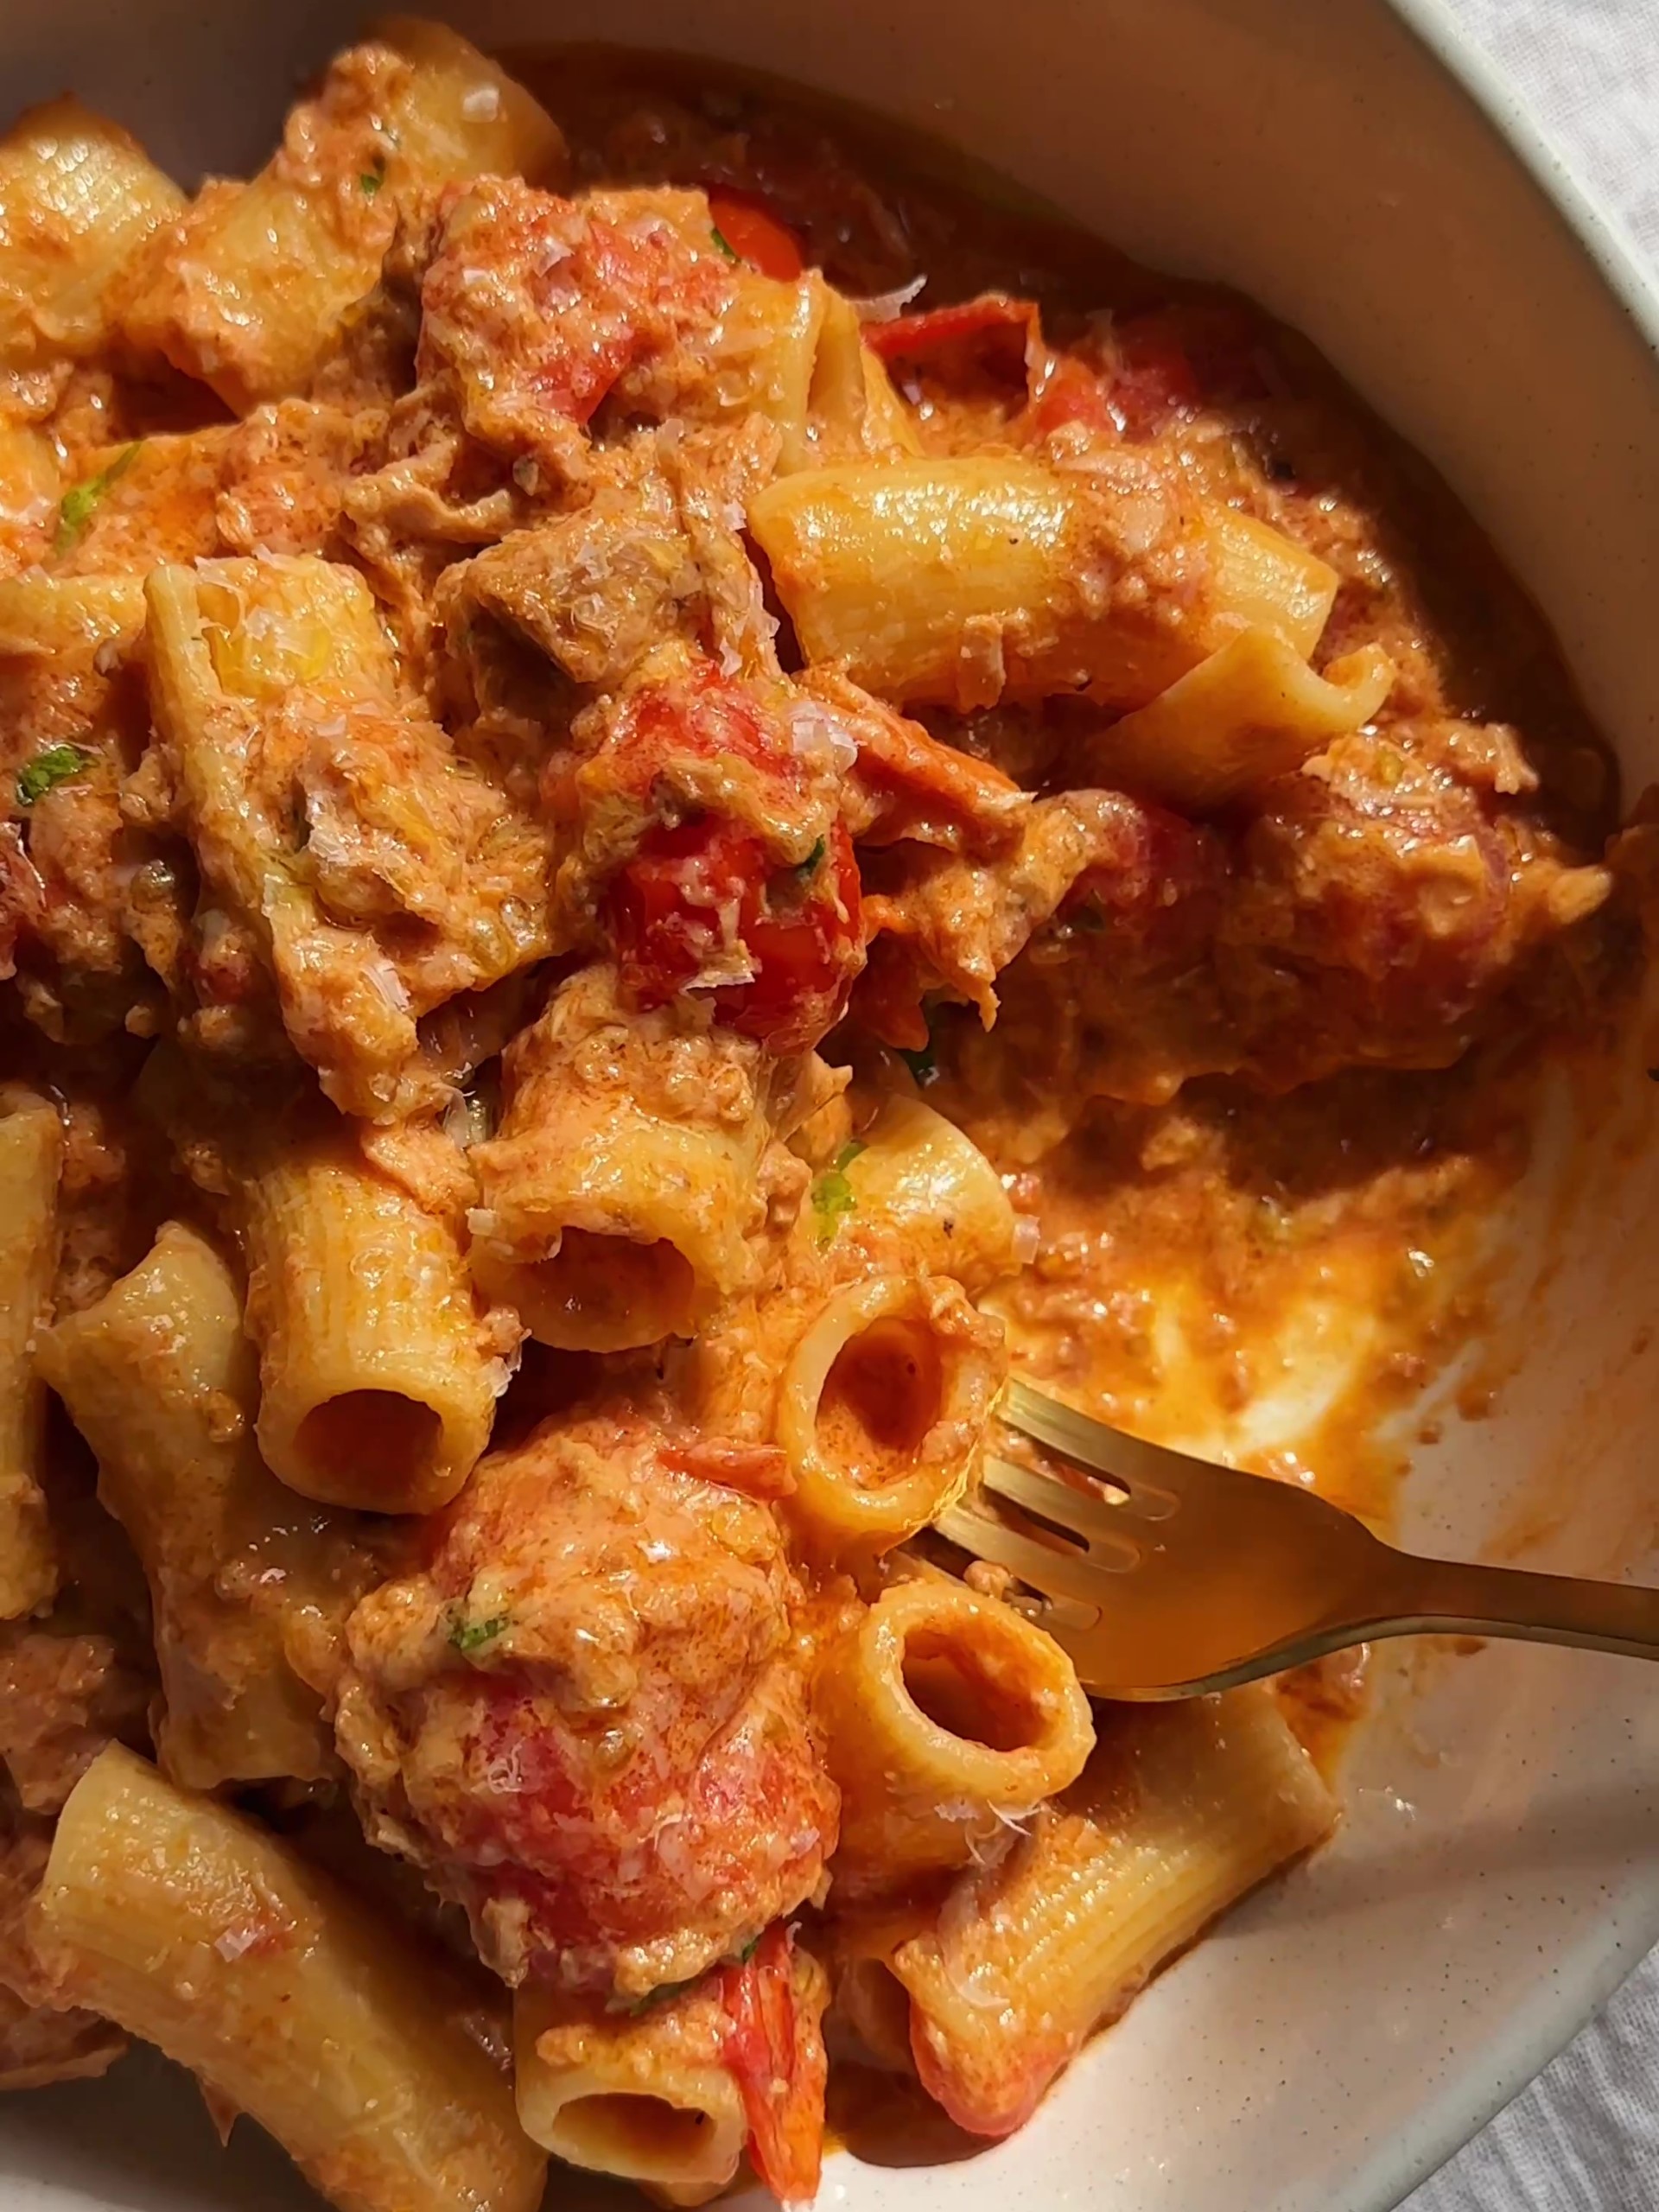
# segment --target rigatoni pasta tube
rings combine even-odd
[[[1079,750],[1073,770],[1081,779],[1147,794],[1190,812],[1205,810],[1237,799],[1295,770],[1332,739],[1359,728],[1380,709],[1393,683],[1394,665],[1380,646],[1365,645],[1316,673],[1300,653],[1273,631],[1254,626],[1227,642],[1147,705],[1123,717]]]
[[[1007,1369],[1000,1325],[977,1313],[957,1283],[948,1279],[880,1273],[833,1290],[790,1352],[779,1385],[775,1432],[795,1484],[788,1509],[808,1548],[821,1557],[870,1556],[889,1549],[931,1522],[968,1484],[977,1462],[986,1421]]]
[[[257,1147],[244,1191],[244,1240],[248,1264],[247,1325],[260,1350],[261,1399],[257,1436],[267,1465],[292,1489],[325,1503],[385,1512],[429,1513],[454,1497],[486,1447],[505,1368],[491,1351],[454,1223],[444,1204],[426,1205],[365,1157],[352,1123],[334,1120],[287,1140],[274,1135]]]
[[[912,1999],[912,2045],[921,2081],[957,2124],[978,2134],[1003,2136],[1024,2123],[1046,2088],[1094,2028],[1116,2015],[1163,1962],[1192,1942],[1219,1912],[1329,1833],[1337,1815],[1326,1787],[1267,1688],[1255,1687],[1214,1699],[1115,1711],[1083,1778],[1058,1804],[1043,1808],[1027,1837],[995,1863],[962,1877],[932,1930],[898,1947],[892,1969]]]
[[[563,983],[540,1019],[516,1038],[505,1056],[506,1106],[498,1136],[471,1149],[481,1198],[473,1218],[473,1270],[489,1294],[516,1308],[532,1337],[556,1346],[607,1352],[692,1334],[714,1305],[747,1287],[756,1267],[751,1239],[766,1218],[759,1173],[770,1136],[772,1065],[761,1046],[677,1005],[636,1014],[620,1006],[614,969],[598,965]]]
[[[863,1149],[842,1170],[853,1197],[842,1234],[895,1238],[909,1263],[928,1273],[956,1278],[970,1294],[977,1294],[1012,1267],[1016,1217],[996,1170],[970,1139],[950,1122],[919,1100],[895,1093],[887,1099],[874,1122],[862,1133]]]
[[[149,236],[182,206],[183,194],[148,159],[125,130],[90,111],[71,96],[29,110],[0,140],[0,365],[18,372],[48,366],[54,359],[87,358],[109,341],[117,280]]]
[[[323,1725],[318,1697],[293,1674],[283,1646],[283,1610],[257,1586],[274,1567],[284,1604],[306,1602],[304,1566],[327,1541],[311,1514],[262,1465],[252,1436],[258,1397],[255,1353],[243,1332],[240,1292],[222,1255],[193,1229],[168,1223],[145,1260],[92,1306],[60,1322],[41,1342],[41,1367],[100,1462],[99,1498],[127,1531],[149,1582],[165,1713],[158,1737],[162,1765],[181,1785],[200,1789],[277,1777],[314,1781],[333,1771],[332,1731]],[[232,1594],[232,1571],[240,1566],[244,1595]]]
[[[515,1995],[513,2038],[518,2107],[521,2122],[531,2139],[569,2164],[646,2185],[662,2200],[675,2205],[701,2204],[733,2180],[748,2131],[738,2085],[723,2060],[726,2024],[717,1974],[635,2014],[594,2012],[554,1992],[528,1985]]]
[[[406,1927],[392,1924],[242,1815],[179,1789],[125,1748],[110,1746],[92,1764],[65,1805],[30,1925],[35,1951],[60,2000],[99,2011],[192,2069],[220,2101],[252,2116],[284,2146],[309,2181],[346,2212],[531,2212],[541,2202],[545,2159],[518,2126],[510,2085],[461,2021],[478,1997]]]
[[[62,1127],[54,1108],[37,1093],[20,1089],[0,1093],[0,1618],[16,1619],[47,1603],[58,1586],[55,1555],[42,1484],[47,1391],[35,1370],[36,1342],[47,1319],[58,1252],[57,1200],[63,1149]]]
[[[1052,1639],[1006,1605],[930,1572],[888,1588],[826,1656],[817,1686],[816,1705],[825,1734],[827,1764],[843,1793],[836,1880],[848,1894],[899,1885],[913,1875],[966,1864],[1008,1817],[1022,1817],[1078,1777],[1095,1738],[1090,1708],[1069,1659]]]
[[[378,44],[353,48],[334,60],[316,98],[293,111],[279,152],[249,183],[210,182],[148,257],[124,327],[129,343],[207,383],[237,412],[307,389],[351,309],[373,289],[401,214],[411,221],[446,184],[490,173],[540,176],[563,165],[563,138],[532,97],[452,29],[401,16],[378,26]]]
[[[1266,623],[1305,652],[1318,636],[1335,593],[1335,573],[1294,541],[1225,507],[1192,504],[1173,485],[1144,476],[1125,494],[1081,473],[1061,474],[1020,454],[979,454],[827,467],[775,480],[751,499],[748,520],[809,661],[838,662],[862,686],[896,703],[935,702],[963,709],[1073,694],[1126,709],[1143,705],[1243,626]]]

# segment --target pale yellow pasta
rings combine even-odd
[[[472,1220],[474,1274],[492,1296],[513,1307],[537,1340],[576,1350],[615,1351],[693,1333],[715,1303],[747,1287],[757,1265],[752,1241],[766,1219],[761,1169],[772,1133],[774,1068],[761,1047],[683,1004],[636,1014],[620,1005],[614,970],[602,965],[582,971],[559,988],[541,1018],[517,1037],[505,1057],[506,1106],[498,1135],[471,1150],[481,1198]]]
[[[843,1793],[837,1883],[849,1893],[899,1885],[918,1874],[968,1864],[1001,1829],[1077,1779],[1095,1738],[1090,1711],[1070,1660],[1053,1640],[1007,1605],[938,1573],[926,1573],[890,1586],[828,1655],[817,1685],[817,1710],[825,1731],[827,1760]]]
[[[523,174],[536,181],[562,164],[563,139],[532,97],[456,33],[436,23],[397,17],[379,27],[380,46],[350,50],[334,63],[318,96],[290,115],[283,148],[248,184],[210,183],[148,262],[124,325],[129,341],[209,384],[238,411],[306,389],[338,341],[345,318],[374,288],[401,211],[414,219],[445,184],[486,174]]]
[[[1224,505],[1209,505],[1204,510],[1205,551],[1210,572],[1209,592],[1221,629],[1242,626],[1272,631],[1306,660],[1318,642],[1334,603],[1339,580],[1334,569],[1302,543],[1255,518]]]
[[[363,579],[345,565],[305,557],[269,556],[157,567],[142,586],[149,613],[151,696],[157,728],[168,747],[202,861],[214,882],[252,915],[263,915],[277,940],[314,907],[309,893],[289,880],[248,804],[248,756],[257,738],[257,709],[276,703],[296,685],[316,686],[337,707],[396,696],[397,672],[391,648]]]
[[[61,488],[62,474],[53,440],[45,430],[26,423],[0,421],[0,521],[23,527],[44,525],[54,518]]]
[[[1081,471],[1064,474],[1017,454],[982,454],[832,466],[773,481],[750,500],[749,521],[809,661],[841,662],[855,681],[897,703],[938,702],[962,709],[1072,694],[1127,709],[1145,704],[1242,626],[1266,623],[1305,651],[1318,635],[1335,592],[1335,576],[1325,563],[1276,531],[1223,506],[1186,505],[1173,488],[1142,480],[1123,495]],[[1179,620],[1154,607],[1153,568],[1186,577]]]
[[[1381,646],[1365,645],[1316,673],[1294,647],[1272,631],[1253,626],[1229,641],[1147,705],[1123,717],[1083,750],[1077,772],[1109,785],[1145,792],[1178,808],[1198,812],[1237,799],[1294,771],[1332,739],[1361,727],[1381,708],[1393,683],[1394,666]]]
[[[69,653],[83,653],[105,643],[135,639],[145,625],[144,582],[138,575],[54,575],[35,568],[0,580],[0,655],[52,661]]]
[[[709,391],[721,409],[759,411],[776,424],[779,435],[779,470],[791,471],[808,465],[812,457],[809,404],[829,289],[815,271],[788,283],[745,271],[737,275],[734,301],[723,320],[721,340]]]
[[[722,2059],[726,2024],[716,1977],[632,2014],[586,2009],[552,1991],[527,1985],[515,1995],[513,2035],[517,2099],[519,2119],[530,2139],[569,2164],[644,2184],[661,2201],[681,2207],[702,2203],[732,2181],[747,2139],[747,2124],[735,2078]]]
[[[146,1260],[90,1307],[63,1320],[41,1340],[41,1368],[99,1459],[99,1498],[127,1531],[149,1582],[164,1710],[157,1744],[163,1769],[182,1786],[200,1789],[276,1777],[315,1781],[333,1771],[332,1739],[315,1694],[296,1676],[283,1645],[287,1608],[315,1601],[323,1536],[292,1496],[262,1465],[252,1435],[258,1400],[255,1353],[243,1332],[240,1290],[219,1252],[192,1228],[166,1224]]]
[[[36,1951],[60,1999],[101,2012],[193,2069],[220,2103],[250,2114],[283,2145],[308,2179],[345,2212],[531,2212],[541,2202],[545,2158],[518,2126],[510,2084],[459,2017],[482,2001],[474,1985],[457,1982],[409,1927],[384,1919],[362,1897],[345,1892],[247,1818],[175,1787],[124,1747],[110,1746],[95,1760],[65,1805],[30,1927]]]
[[[779,1389],[776,1431],[794,1483],[788,1509],[807,1548],[820,1557],[869,1556],[888,1550],[928,1523],[965,1489],[977,1465],[986,1421],[1007,1369],[1000,1326],[976,1312],[957,1283],[947,1278],[885,1272],[864,1276],[830,1293],[788,1354]]]
[[[1214,1699],[1155,1707],[1117,1708],[1082,1779],[1001,1858],[961,1878],[933,1929],[898,1946],[892,1968],[912,2000],[912,2042],[924,2083],[960,2124],[982,2133],[1003,2134],[1022,2123],[1048,2083],[1093,2029],[1121,2011],[1151,1975],[1240,1897],[1328,1834],[1337,1815],[1330,1793],[1266,1688],[1255,1687]]]
[[[260,1147],[243,1187],[243,1233],[248,1267],[247,1325],[259,1349],[261,1395],[257,1438],[268,1466],[293,1490],[326,1503],[385,1512],[429,1513],[454,1497],[486,1447],[505,1367],[491,1351],[454,1224],[445,1207],[426,1205],[367,1159],[351,1124],[332,1121],[302,1135],[275,1134]]]
[[[22,374],[98,353],[111,338],[118,283],[143,242],[182,205],[182,194],[148,159],[126,131],[67,96],[28,111],[0,141],[0,369]]]
[[[881,457],[919,456],[920,440],[910,413],[893,386],[885,365],[862,339],[862,327],[853,303],[833,288],[829,288],[810,391],[813,447],[816,458],[824,461]]]
[[[57,1586],[57,1569],[43,1487],[46,1394],[35,1362],[38,1338],[47,1322],[58,1252],[57,1202],[63,1151],[63,1129],[55,1109],[38,1094],[20,1088],[0,1091],[0,1618],[14,1619],[35,1611],[50,1599]]]
[[[854,1199],[842,1232],[896,1237],[908,1263],[927,1273],[952,1276],[971,1294],[978,1294],[1013,1265],[1016,1217],[995,1168],[958,1127],[918,1099],[896,1093],[887,1099],[874,1122],[863,1133],[863,1149],[842,1170]]]

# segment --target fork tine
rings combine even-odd
[[[1139,1558],[1139,1548],[1126,1533],[1119,1508],[1093,1494],[1080,1490],[1054,1476],[1031,1470],[1007,1459],[988,1457],[982,1464],[981,1478],[983,1487],[1033,1515],[1087,1540],[1099,1564],[1109,1570],[1112,1558],[1100,1559],[1101,1552],[1115,1554],[1124,1567],[1134,1566]]]
[[[1101,1608],[1100,1567],[1091,1566],[1083,1554],[1048,1545],[1015,1531],[991,1516],[959,1505],[946,1509],[933,1524],[950,1542],[991,1563],[1004,1567],[1043,1594],[1079,1600],[1097,1615]]]
[[[1133,1492],[1137,1484],[1177,1492],[1196,1475],[1214,1472],[1209,1464],[1185,1453],[1129,1435],[1035,1391],[1014,1376],[1006,1382],[995,1410],[1007,1427]]]

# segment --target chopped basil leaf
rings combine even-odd
[[[130,466],[143,441],[137,441],[124,448],[99,474],[74,485],[64,494],[60,503],[58,527],[53,548],[59,556],[68,550],[87,524],[98,504]]]
[[[794,874],[804,881],[810,879],[822,864],[827,851],[826,839],[820,836],[804,860],[794,865]]]
[[[359,188],[365,197],[372,199],[378,193],[385,179],[385,165],[383,158],[377,157],[372,167],[359,175]]]
[[[16,778],[16,801],[20,806],[29,807],[55,786],[79,774],[90,764],[92,754],[71,743],[60,743],[43,749],[22,767]]]
[[[842,1147],[830,1169],[818,1176],[810,1188],[810,1204],[818,1218],[818,1242],[829,1243],[836,1232],[840,1217],[854,1210],[856,1203],[855,1193],[844,1171],[867,1147],[861,1141],[852,1140]]]
[[[711,229],[713,242],[717,250],[728,259],[735,263],[741,258],[717,226],[711,225]]]
[[[510,1625],[510,1617],[504,1613],[480,1622],[457,1622],[451,1629],[449,1641],[457,1650],[464,1654],[473,1652],[501,1635]]]
[[[938,1079],[938,1069],[933,1045],[931,1039],[926,1046],[918,1050],[897,1048],[898,1055],[906,1064],[919,1087],[925,1087]]]

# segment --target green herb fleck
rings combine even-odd
[[[510,1616],[503,1613],[480,1622],[457,1622],[451,1629],[449,1641],[457,1650],[464,1654],[470,1654],[500,1636],[510,1626]]]
[[[359,174],[359,188],[366,198],[372,199],[378,194],[385,179],[385,163],[383,156],[377,156],[372,167]]]
[[[747,1942],[737,1954],[737,1963],[747,1964],[753,1958],[762,1937],[758,1934]]]
[[[1077,906],[1071,918],[1074,927],[1087,933],[1101,933],[1105,928],[1104,919],[1098,907],[1091,899]]]
[[[15,782],[18,805],[30,807],[53,788],[80,773],[92,761],[92,753],[72,743],[60,743],[43,749],[22,768]]]
[[[938,1079],[939,1071],[931,1039],[927,1045],[916,1050],[898,1047],[898,1056],[906,1065],[918,1086],[925,1088]]]
[[[741,257],[727,239],[718,226],[710,225],[714,245],[728,260],[736,263]]]
[[[823,862],[827,850],[826,840],[820,836],[804,859],[793,866],[793,873],[804,881],[810,880]]]
[[[60,556],[67,551],[86,526],[99,501],[131,465],[143,442],[137,440],[123,449],[99,474],[71,487],[61,498],[54,551]]]
[[[856,1198],[844,1170],[867,1148],[862,1142],[854,1139],[842,1147],[830,1168],[816,1179],[810,1189],[810,1204],[818,1218],[818,1242],[828,1243],[836,1236],[841,1217],[855,1209]]]

